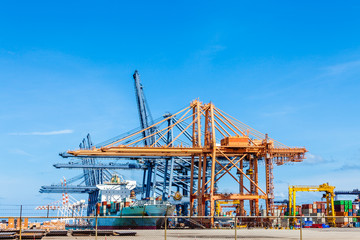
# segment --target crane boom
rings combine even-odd
[[[140,125],[142,129],[146,129],[142,134],[144,138],[144,142],[145,146],[149,146],[153,144],[155,140],[155,136],[151,135],[154,131],[154,129],[149,127],[153,122],[152,116],[150,111],[143,91],[143,87],[140,81],[140,77],[138,72],[136,69],[133,75],[134,80],[136,97],[136,101],[138,106]]]

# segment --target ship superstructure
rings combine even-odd
[[[154,199],[142,200],[136,200],[134,191],[133,190],[136,186],[136,181],[125,181],[116,176],[112,177],[111,182],[97,185],[99,192],[99,201],[97,204],[97,215],[99,216],[97,225],[99,229],[149,229],[160,228],[164,222],[162,218],[141,218],[144,216],[160,216],[171,215],[174,209],[174,207],[167,201],[159,201]],[[121,218],[124,216],[130,216],[135,218]],[[108,218],[101,218],[106,217]]]

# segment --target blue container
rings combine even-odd
[[[317,209],[317,213],[321,213],[321,209]]]
[[[353,214],[354,213],[350,212],[349,211],[348,216],[353,216]]]
[[[311,221],[305,221],[304,224],[304,226],[312,226],[313,222]]]

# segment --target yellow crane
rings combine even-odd
[[[230,207],[234,207],[236,208],[240,206],[241,202],[240,200],[225,200],[223,201],[219,200],[217,201],[216,202],[216,207],[215,211],[217,216],[220,216],[220,214],[222,207],[221,205],[224,204],[231,204],[230,206],[228,205]],[[242,215],[244,215],[243,213]]]
[[[296,211],[296,192],[326,192],[323,196],[326,200],[327,207],[326,212],[327,216],[331,216],[333,217],[327,219],[330,226],[335,226],[335,220],[334,215],[335,217],[334,204],[334,198],[335,196],[334,191],[335,187],[334,186],[330,186],[327,182],[318,186],[289,186],[289,216],[293,216],[295,217]],[[291,220],[292,224],[293,225],[295,221],[295,218],[293,218],[289,220]]]

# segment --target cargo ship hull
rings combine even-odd
[[[163,216],[171,214],[174,209],[174,207],[168,204],[148,204],[143,205],[138,205],[126,207],[123,208],[117,212],[109,215],[104,218],[98,217],[98,229],[156,229],[161,228],[164,224],[164,220]],[[155,218],[141,218],[144,216],[152,216]],[[156,216],[162,217],[157,219]],[[121,218],[125,216],[127,218]],[[135,218],[128,218],[133,217]]]

